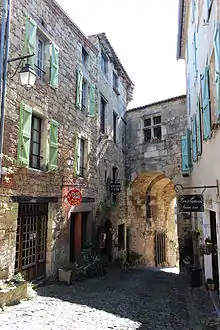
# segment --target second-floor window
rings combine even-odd
[[[84,80],[83,79],[82,86],[82,91],[81,96],[82,98],[81,103],[82,105],[81,110],[85,109],[87,108],[88,100],[87,96],[88,92],[87,89],[88,85],[87,87],[87,82]]]
[[[144,130],[143,128],[144,134],[144,142],[159,141],[162,139],[161,119],[161,116],[151,116],[153,117],[145,118],[144,121]]]
[[[30,162],[29,160],[30,167],[38,169],[40,168],[40,160],[41,142],[40,144],[41,138],[41,119],[33,115],[32,117],[31,132],[30,151]]]
[[[105,99],[101,97],[100,110],[100,132],[104,134],[105,132],[105,122],[106,110],[106,106],[107,104],[105,100],[103,100]]]
[[[45,45],[44,41],[40,38],[37,38],[37,49],[36,66],[36,71],[38,76],[42,81],[44,78],[44,60]]]
[[[80,144],[79,149],[80,153],[79,151],[79,176],[84,177],[85,173],[85,140],[81,138],[80,140],[79,138],[79,144]]]
[[[86,66],[88,58],[88,53],[84,47],[82,47],[82,62],[84,66]]]
[[[114,111],[113,113],[113,140],[116,144],[117,140],[117,115]]]
[[[105,75],[106,73],[107,75],[108,69],[108,60],[105,54],[103,53],[101,53],[101,69]]]

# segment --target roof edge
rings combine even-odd
[[[162,104],[167,102],[174,101],[180,99],[186,98],[186,94],[182,94],[184,95],[181,95],[174,97],[162,100],[148,104],[147,104],[143,106],[138,107],[126,110],[128,111],[126,112],[132,111],[146,109],[148,107],[150,107],[156,105]]]

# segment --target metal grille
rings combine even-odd
[[[34,280],[39,278],[45,275],[46,253],[46,244],[47,222],[48,204],[20,204],[19,209],[17,227],[16,255],[15,262],[15,270],[21,272],[27,280]]]
[[[155,266],[160,266],[166,263],[166,233],[164,232],[159,232],[155,231]]]

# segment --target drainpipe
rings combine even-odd
[[[1,103],[1,108],[0,127],[0,155],[2,154],[3,150],[3,143],[4,129],[5,105],[5,101],[7,85],[7,74],[8,64],[9,46],[10,26],[10,22],[11,4],[11,0],[8,0],[7,9],[7,19],[6,23],[5,40],[5,50],[3,58],[3,75],[2,84]],[[0,157],[0,177],[2,173],[2,157]]]

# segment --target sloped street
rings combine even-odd
[[[199,321],[214,313],[212,306],[207,297],[200,289],[194,289],[189,295],[187,285],[182,275],[174,274],[162,271],[157,271],[142,269],[134,269],[127,272],[119,270],[110,271],[105,277],[97,279],[92,279],[69,286],[55,284],[39,287],[37,297],[32,300],[24,301],[18,305],[6,308],[4,312],[0,312],[0,328],[6,330],[34,329],[41,330],[64,329],[68,330],[77,329],[116,329],[120,330],[129,329],[181,329],[185,330],[190,329],[202,329]]]

